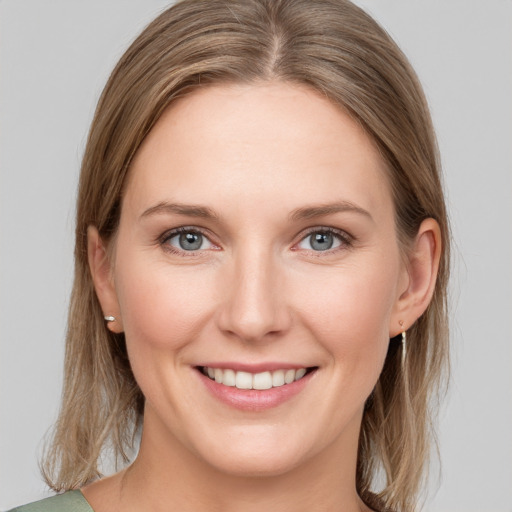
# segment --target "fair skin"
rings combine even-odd
[[[393,205],[382,157],[358,124],[319,94],[302,86],[271,83],[255,85],[224,85],[205,88],[176,102],[164,113],[135,156],[123,199],[119,230],[109,252],[93,226],[89,228],[89,259],[97,294],[104,312],[117,318],[107,326],[115,332],[124,332],[133,372],[146,399],[141,449],[134,463],[123,472],[85,487],[83,493],[96,512],[141,510],[220,511],[368,511],[356,493],[355,479],[358,436],[365,402],[380,375],[390,338],[408,327],[423,313],[432,295],[440,252],[440,230],[433,219],[425,219],[405,258],[397,243]],[[239,372],[262,375],[263,388],[276,379],[271,389],[240,389],[226,383]],[[297,380],[281,386],[280,378],[293,369]],[[208,367],[218,382],[207,377]]]

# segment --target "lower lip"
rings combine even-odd
[[[300,379],[289,384],[264,390],[244,390],[218,383],[206,376],[199,369],[197,373],[206,387],[217,399],[226,404],[237,409],[251,411],[261,411],[276,407],[289,400],[303,390],[310,380],[316,370],[310,372]]]

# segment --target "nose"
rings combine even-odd
[[[271,339],[283,334],[290,328],[292,318],[286,295],[282,263],[276,261],[262,250],[249,252],[245,251],[233,260],[231,270],[224,275],[223,290],[221,294],[224,299],[218,313],[218,325],[222,331],[243,341],[252,342]]]

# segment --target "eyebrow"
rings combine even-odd
[[[218,215],[214,211],[207,207],[196,205],[192,205],[177,203],[160,202],[160,203],[147,209],[141,214],[140,219],[146,218],[146,217],[159,214],[176,214],[207,219],[218,219]]]
[[[290,221],[306,220],[317,217],[346,212],[351,212],[359,214],[373,220],[371,214],[366,210],[348,201],[341,201],[317,206],[303,207],[292,211],[289,216]],[[161,202],[147,209],[141,214],[140,219],[159,214],[176,214],[206,219],[218,220],[219,216],[210,208],[198,205],[193,205],[177,203]]]
[[[323,205],[299,208],[290,213],[289,219],[293,221],[304,220],[327,215],[344,212],[353,212],[364,216],[373,221],[371,214],[366,210],[348,201],[343,201],[339,202],[331,203]]]

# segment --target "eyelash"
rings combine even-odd
[[[335,253],[341,250],[346,250],[352,248],[355,240],[354,237],[345,231],[329,227],[314,227],[308,229],[294,245],[294,247],[306,239],[313,234],[317,233],[328,234],[332,235],[339,240],[340,246],[333,249],[328,249],[324,251],[307,250],[312,253],[319,257],[323,254],[330,254]],[[188,233],[194,233],[199,234],[206,238],[212,245],[216,246],[210,239],[209,235],[200,228],[189,226],[183,226],[166,232],[158,238],[158,242],[162,247],[164,251],[183,257],[199,257],[204,250],[189,251],[179,250],[168,244],[168,241],[178,235]],[[299,249],[291,249],[296,251]]]
[[[323,254],[332,254],[337,252],[341,250],[346,250],[352,248],[355,240],[355,238],[351,235],[345,231],[330,227],[314,227],[307,230],[305,234],[301,235],[300,241],[293,245],[296,245],[306,239],[313,234],[317,233],[328,234],[332,235],[340,241],[340,246],[333,249],[328,249],[324,251],[318,251],[310,250],[309,252],[313,253],[315,256],[319,257]]]
[[[188,226],[183,226],[166,232],[159,237],[158,241],[162,247],[164,251],[183,257],[200,257],[202,250],[192,251],[179,250],[167,243],[171,239],[180,234],[193,233],[199,234],[207,239],[213,245],[214,245],[207,233],[201,229],[196,227]]]

